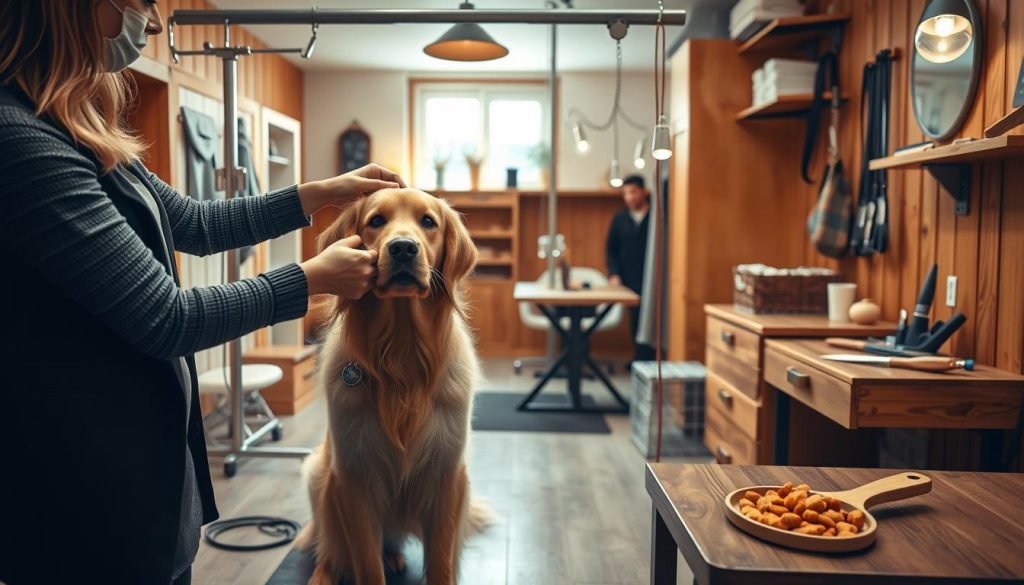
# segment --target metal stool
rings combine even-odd
[[[269,432],[273,441],[279,441],[283,435],[283,426],[261,394],[261,390],[279,382],[283,377],[283,370],[276,365],[262,364],[244,364],[242,368],[242,381],[244,402],[242,410],[243,416],[242,427],[245,434],[243,440],[247,443],[253,443]],[[230,416],[228,395],[229,389],[230,369],[221,367],[210,370],[198,376],[200,395],[218,395],[218,401],[213,411],[204,416],[204,427],[209,426],[205,423],[216,418],[229,422]],[[249,424],[250,417],[257,426],[255,431]],[[217,444],[209,438],[207,433],[207,444]]]

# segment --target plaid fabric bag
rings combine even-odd
[[[828,162],[819,192],[817,203],[811,211],[807,221],[807,231],[817,251],[823,255],[837,258],[844,257],[849,247],[853,208],[853,198],[850,184],[844,173],[838,150],[839,107],[840,103],[838,78],[834,68],[832,74],[833,87],[832,92],[830,125],[828,129]],[[826,61],[822,60],[816,80],[816,101],[820,98],[824,84],[823,77]],[[831,63],[835,67],[834,56]]]

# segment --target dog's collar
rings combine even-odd
[[[351,361],[342,369],[341,379],[346,386],[358,386],[363,380],[363,372],[359,365],[355,361]]]

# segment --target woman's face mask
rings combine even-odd
[[[126,68],[139,57],[147,44],[148,38],[146,31],[148,19],[144,14],[128,5],[123,10],[115,4],[112,0],[108,0],[122,15],[121,31],[117,37],[103,39],[104,47],[104,63],[106,72],[119,72]]]

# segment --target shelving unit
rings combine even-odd
[[[953,144],[935,147],[928,150],[902,155],[895,155],[884,158],[871,160],[868,167],[872,170],[891,169],[911,169],[922,168],[928,171],[950,194],[956,202],[955,211],[957,215],[968,215],[971,180],[971,168],[973,164],[1012,158],[1024,158],[1024,136],[1014,135],[1004,135],[999,137],[976,140],[960,144]]]
[[[296,120],[269,108],[262,108],[263,129],[262,144],[267,151],[265,175],[268,179],[264,190],[271,191],[299,183],[301,179],[301,124]],[[295,262],[302,262],[301,230],[296,230],[267,242],[268,253],[266,269],[269,270]],[[302,318],[277,324],[270,327],[270,344],[277,346],[301,346],[304,342],[304,332]],[[278,154],[270,155],[269,151],[271,142],[275,145]]]
[[[785,117],[793,117],[804,114],[811,108],[814,98],[813,94],[800,94],[798,95],[786,95],[780,96],[774,101],[749,107],[736,114],[735,119],[740,122],[744,121]],[[826,92],[822,100],[827,103],[831,101],[831,92]],[[842,103],[848,101],[848,96],[844,93],[841,98]]]
[[[517,230],[519,213],[518,196],[514,191],[495,191],[493,192],[436,192],[437,195],[446,198],[454,208],[462,213],[471,236],[477,246],[480,255],[474,274],[474,278],[512,283],[516,278],[518,239]]]
[[[850,14],[819,14],[813,15],[775,19],[761,29],[749,39],[739,44],[737,50],[739,54],[764,52],[797,51],[809,43],[829,35],[843,26],[850,18]]]

